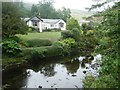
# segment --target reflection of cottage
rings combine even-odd
[[[66,30],[66,23],[61,19],[42,19],[36,16],[35,17],[29,18],[24,18],[24,22],[25,20],[26,22],[29,27],[33,27],[37,29],[38,30],[40,31],[38,32],[42,32],[43,30],[50,29],[55,29]]]

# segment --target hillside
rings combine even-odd
[[[78,20],[82,19],[82,17],[87,17],[93,15],[95,12],[82,11],[82,10],[75,9],[71,9],[71,16],[77,19]]]
[[[71,16],[76,18],[78,20],[82,19],[82,17],[85,17],[93,15],[95,12],[92,11],[92,12],[85,11],[77,9],[70,9],[71,11]],[[31,10],[31,8],[33,4],[31,3],[23,3],[24,6],[27,10]]]

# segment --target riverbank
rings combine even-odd
[[[3,57],[2,64],[2,70],[4,71],[8,71],[23,67],[26,67],[27,64],[38,62],[43,59],[47,58],[51,58],[54,57],[52,58],[57,57],[64,57],[63,53],[62,52],[61,48],[57,47],[49,46],[45,46],[47,47],[42,47],[28,48],[24,48],[21,54],[21,57],[5,57],[7,56]],[[72,52],[76,52],[77,53],[75,49],[71,52],[72,55]]]

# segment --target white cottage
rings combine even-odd
[[[48,29],[55,29],[66,30],[66,23],[61,19],[42,19],[43,21],[42,25],[43,27],[42,26],[43,30]]]
[[[40,18],[36,16],[31,18],[26,18],[24,19],[29,27],[33,27],[39,30],[39,32],[42,32],[42,24],[43,20]]]
[[[66,23],[61,19],[42,19],[36,16],[35,16],[31,18],[24,18],[24,22],[25,20],[26,22],[29,27],[33,27],[39,30],[39,32],[42,32],[43,30],[50,29],[55,29],[66,30]]]

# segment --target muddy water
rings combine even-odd
[[[92,60],[88,60],[84,57],[78,56],[80,57],[68,58],[50,59],[39,61],[39,63],[33,63],[26,69],[21,70],[23,71],[14,71],[10,73],[8,74],[10,75],[4,75],[3,82],[3,84],[9,87],[26,88],[82,88],[83,86],[82,80],[83,80],[85,76],[88,71],[92,73],[92,72],[96,73],[98,72],[94,72],[89,66],[91,65]]]

